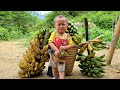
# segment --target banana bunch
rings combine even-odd
[[[78,31],[77,28],[72,22],[68,21],[68,28],[66,32],[70,34],[69,35],[73,38],[72,39],[76,45],[79,45],[81,43],[82,39],[82,34],[77,32]]]
[[[79,65],[78,65],[80,69],[80,70],[83,74],[84,75],[89,77],[98,78],[102,78],[100,77],[105,76],[101,73],[105,73],[105,68],[104,70],[103,66],[107,65],[103,63],[107,60],[104,59],[105,55],[102,55],[98,57],[95,56],[95,52],[93,51],[91,54],[86,56],[83,54],[77,56],[77,61],[80,61]]]
[[[48,61],[49,57],[48,43],[47,41],[49,37],[50,33],[49,34],[47,30],[44,30],[42,31],[38,34],[31,40],[30,45],[26,51],[27,52],[23,53],[23,57],[20,61],[18,65],[20,69],[20,71],[18,73],[21,78],[25,78],[34,76],[38,74],[41,74],[43,70],[45,67],[45,65],[44,67],[46,61]]]
[[[104,36],[102,35],[99,36],[92,40],[89,40],[90,43],[94,51],[95,50],[101,50],[107,48],[106,45],[108,43],[103,42],[102,37]]]
[[[73,41],[75,44],[76,45],[80,45],[82,41],[82,34],[79,33],[78,35],[77,33],[75,34],[72,36],[71,36]]]
[[[82,43],[79,45],[78,54],[82,54],[86,49],[90,51],[90,53],[94,51],[95,49],[95,51],[100,50],[107,48],[106,45],[108,43],[103,42],[103,40],[101,38],[104,36],[102,35],[99,36],[92,40],[90,40],[84,43]]]
[[[68,21],[68,26],[67,33],[71,34],[70,35],[70,36],[74,36],[75,33],[77,33],[77,27],[70,21]]]
[[[55,56],[54,59],[55,62],[65,62],[66,57],[69,55],[67,51],[63,50],[61,50],[60,53],[59,58],[57,58],[58,56],[55,52],[54,55]]]
[[[80,64],[77,66],[79,66],[81,70],[80,70],[84,75],[95,78],[99,78],[103,76],[104,75],[100,73],[105,73],[103,66],[105,66],[105,63],[104,65],[105,60],[104,59],[105,55],[99,56],[101,57],[96,57],[95,54],[94,50],[100,50],[104,48],[105,48],[106,43],[103,43],[102,37],[104,36],[102,35],[99,36],[92,40],[90,40],[84,43],[81,43],[79,46],[78,53],[76,59],[76,61],[80,61]],[[85,56],[83,53],[86,49],[90,52],[90,55]]]

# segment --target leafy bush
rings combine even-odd
[[[0,40],[8,40],[9,38],[9,33],[7,29],[2,27],[0,27]]]
[[[86,13],[82,13],[81,15],[81,12],[78,16],[74,17],[74,21],[77,22],[84,22],[84,18],[87,18],[89,22],[92,22],[96,24],[98,28],[99,27],[103,29],[108,29],[112,28],[112,24],[114,20],[116,23],[117,19],[118,14],[119,16],[120,11],[89,11]]]
[[[93,29],[89,29],[88,33],[89,31],[89,39],[91,40],[97,37],[97,36],[104,35],[103,40],[106,42],[110,41],[112,38],[112,30],[105,29],[97,28],[91,28]],[[85,31],[84,27],[79,27],[78,30],[78,32],[82,33],[84,39],[86,38],[85,34],[86,36]]]
[[[30,42],[34,37],[36,34],[39,34],[39,30],[37,31],[33,31],[29,33],[28,32],[28,36],[27,34],[24,39],[25,39],[24,44],[25,47],[28,47],[30,43]]]

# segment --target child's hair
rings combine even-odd
[[[62,15],[59,15],[55,17],[54,22],[55,24],[56,19],[59,18],[65,18],[67,23],[68,23],[68,21],[66,17]]]

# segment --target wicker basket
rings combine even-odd
[[[75,60],[76,62],[76,57],[78,50],[78,46],[76,46],[68,50],[69,56],[67,56],[67,59],[65,69],[65,74],[66,76],[70,76],[72,73],[72,72],[74,65]]]

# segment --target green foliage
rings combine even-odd
[[[106,42],[111,40],[112,38],[112,31],[110,30],[98,28],[94,28],[96,29],[92,29],[88,30],[90,31],[90,38],[91,40],[98,36],[102,35],[103,34],[104,35],[103,40]]]
[[[38,18],[35,16],[31,15],[31,12],[29,11],[0,11],[0,40],[5,40],[16,39],[25,37],[25,35],[30,34],[28,33],[32,31],[36,31],[38,30],[45,25],[43,21],[42,21]]]
[[[89,31],[89,39],[91,40],[97,37],[98,36],[102,35],[103,34],[104,35],[103,40],[106,42],[108,42],[112,40],[112,33],[113,33],[111,29],[108,30],[108,29],[94,28],[90,29],[88,29]],[[78,32],[82,33],[83,37],[83,42],[87,41],[84,39],[86,39],[85,32],[85,31],[84,27],[80,27],[79,29],[78,27]]]
[[[59,15],[64,15],[66,18],[73,19],[73,17],[77,17],[75,16],[79,15],[80,12],[83,12],[81,11],[53,11],[47,15],[45,19],[46,23],[47,23],[47,27],[52,28],[53,28],[54,25],[53,24],[54,18]]]
[[[20,39],[21,37],[24,37],[24,36],[21,31],[16,30],[16,27],[14,27],[12,28],[13,30],[10,31],[8,32],[8,29],[7,28],[0,27],[0,40],[7,40],[8,41],[8,40],[15,40],[15,39]],[[15,29],[15,30],[14,30]]]
[[[30,42],[34,37],[36,34],[39,34],[39,31],[33,31],[31,32],[27,35],[26,35],[24,43],[24,46],[27,47],[29,46]]]
[[[47,27],[49,28],[53,28],[54,24],[54,18],[58,15],[63,15],[67,17],[67,11],[54,11],[50,13],[46,16],[46,18],[45,19]]]
[[[0,27],[0,40],[8,40],[9,36],[9,33],[7,29],[2,27]]]
[[[117,47],[120,48],[120,37],[117,43]]]
[[[89,38],[92,39],[93,39],[98,36],[102,34],[104,35],[103,41],[104,40],[106,42],[110,42],[112,39],[113,29],[114,29],[112,25],[113,21],[116,23],[117,21],[117,16],[119,15],[120,11],[53,11],[47,15],[46,15],[44,20],[40,20],[38,17],[34,16],[31,13],[34,11],[0,11],[0,40],[9,40],[23,38],[27,39],[25,41],[26,46],[29,45],[29,41],[33,38],[35,34],[39,32],[40,29],[44,27],[47,28],[51,28],[50,31],[52,31],[54,30],[54,26],[53,24],[54,18],[58,15],[64,15],[68,20],[74,22],[72,23],[79,22],[84,22],[84,18],[87,18],[88,20],[88,22],[93,22],[97,27],[98,28],[93,28],[89,29]],[[78,32],[82,33],[83,37],[83,43],[85,40],[85,28],[83,27],[77,27]],[[120,38],[118,41],[117,47],[120,47]]]
[[[82,13],[81,12],[78,16],[74,17],[74,21],[77,22],[84,22],[84,18],[87,18],[89,22],[92,22],[96,24],[96,26],[101,28],[102,29],[106,29],[104,28],[108,29],[112,28],[112,22],[115,21],[116,23],[117,19],[116,21],[118,14],[119,16],[120,11],[87,11],[89,12]]]

